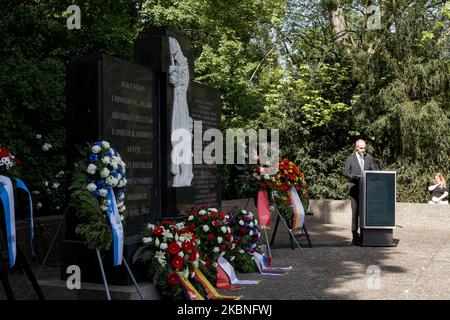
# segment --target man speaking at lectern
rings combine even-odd
[[[349,195],[351,199],[352,217],[352,244],[359,244],[361,239],[358,233],[359,213],[359,180],[361,179],[363,171],[372,170],[377,170],[374,160],[369,154],[365,154],[366,144],[364,140],[358,139],[355,144],[355,152],[346,159],[344,171],[344,176],[348,179],[349,185]]]

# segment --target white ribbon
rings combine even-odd
[[[292,266],[286,267],[267,267],[264,262],[264,257],[260,254],[255,252],[253,253],[249,253],[252,255],[260,273],[260,274],[265,275],[284,275],[287,271],[292,269]]]
[[[118,211],[116,199],[111,187],[108,187],[108,194],[107,199],[111,202],[108,208],[107,213],[112,228],[113,234],[114,244],[114,266],[121,265],[123,256],[123,246],[124,240],[123,227],[121,222],[121,218]]]
[[[221,256],[220,256],[217,261],[220,266],[228,276],[230,279],[231,284],[259,284],[259,280],[238,280],[233,267],[226,259]]]

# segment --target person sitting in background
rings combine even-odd
[[[429,204],[448,204],[448,198],[449,190],[447,186],[446,187],[446,183],[445,179],[441,173],[436,173],[434,177],[434,184],[428,187],[428,189],[431,194],[432,199],[429,202]]]

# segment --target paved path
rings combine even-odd
[[[340,224],[320,224],[307,220],[314,248],[304,248],[302,253],[299,249],[291,250],[285,228],[279,229],[272,251],[274,265],[295,267],[287,275],[278,277],[272,276],[261,276],[257,274],[238,274],[239,279],[264,279],[258,286],[247,286],[238,292],[244,295],[245,299],[281,299],[285,300],[316,299],[450,299],[450,230],[442,230],[395,228],[394,237],[398,242],[397,247],[360,247],[349,244],[350,238],[349,226]],[[374,273],[366,273],[371,265],[372,270],[379,270],[380,277],[378,283],[374,277]]]

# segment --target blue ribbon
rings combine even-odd
[[[33,242],[34,238],[34,229],[33,214],[33,210],[32,199],[31,194],[27,187],[23,181],[17,178],[15,178],[17,184],[17,188],[19,188],[25,191],[28,195],[29,200],[30,216],[30,226],[29,224],[30,232],[30,242],[32,254],[35,258],[36,254]]]
[[[11,224],[14,223],[14,217],[11,217],[11,210],[9,198],[9,194],[6,188],[0,183],[0,198],[2,202],[4,209],[5,213],[6,229],[6,233],[8,249],[9,254],[10,268],[11,268],[15,265],[16,255],[15,227]]]
[[[106,199],[109,200],[109,205],[107,211],[107,215],[109,219],[112,229],[113,233],[114,245],[114,266],[121,265],[122,261],[123,251],[123,229],[120,217],[118,211],[116,200],[111,186],[107,188],[108,193]]]

